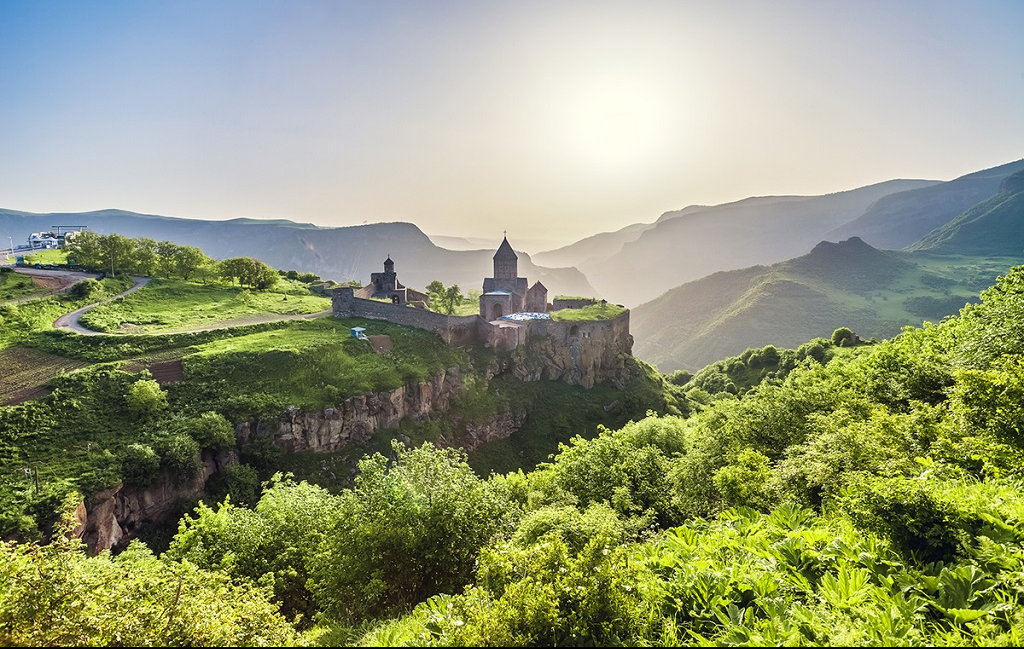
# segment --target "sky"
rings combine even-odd
[[[1024,3],[1019,0],[858,2],[698,0],[648,1],[495,0],[97,1],[0,0],[0,207],[31,212],[86,211],[109,208],[199,219],[280,218],[332,227],[394,220],[413,222],[428,234],[485,238],[540,239],[566,243],[695,204],[714,205],[757,195],[822,195],[896,178],[947,179],[1024,158]]]

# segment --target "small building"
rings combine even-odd
[[[394,263],[389,254],[383,265],[383,272],[371,273],[370,284],[363,287],[356,292],[356,297],[367,299],[380,299],[387,300],[396,305],[403,305],[422,302],[425,306],[429,306],[429,297],[425,294],[406,287],[398,281]]]
[[[28,244],[31,249],[54,249],[59,246],[59,242],[55,234],[51,232],[39,232],[33,233],[28,237]]]

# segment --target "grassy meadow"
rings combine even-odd
[[[552,319],[558,321],[579,321],[608,320],[617,317],[627,311],[623,306],[603,302],[577,309],[562,309],[551,313]]]
[[[123,298],[100,306],[83,315],[80,323],[96,331],[115,333],[161,333],[248,323],[261,316],[310,314],[331,309],[330,297],[310,292],[306,284],[282,278],[273,291],[253,291],[223,282],[202,284],[175,279],[154,278],[143,288]]]

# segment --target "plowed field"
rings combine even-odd
[[[12,405],[40,397],[47,393],[45,384],[60,373],[84,367],[91,364],[87,361],[58,356],[26,348],[12,347],[0,351],[0,405]]]

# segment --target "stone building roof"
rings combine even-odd
[[[517,260],[518,258],[516,254],[507,240],[506,236],[493,257],[494,260],[503,259],[512,259]]]

